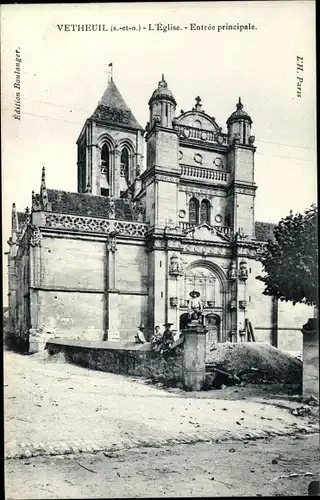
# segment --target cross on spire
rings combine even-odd
[[[198,96],[194,99],[196,100],[196,104],[195,108],[196,110],[200,110],[202,106],[201,102],[201,98]]]
[[[108,82],[109,84],[113,77],[113,64],[112,62],[108,64],[107,69],[108,78]]]

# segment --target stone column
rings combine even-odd
[[[31,327],[29,331],[29,353],[35,353],[44,349],[46,338],[45,332],[39,332],[38,315],[39,306],[38,301],[38,290],[41,280],[41,246],[42,236],[39,228],[34,228],[30,242],[30,317]]]
[[[202,325],[197,322],[191,322],[183,332],[185,340],[184,344],[183,365],[184,381],[185,390],[196,391],[200,391],[205,379],[205,363],[206,341],[206,330]]]
[[[314,318],[309,318],[308,322],[304,325],[301,330],[303,334],[303,397],[306,398],[313,396],[319,399],[319,335],[318,320]]]
[[[114,174],[113,181],[113,191],[111,195],[111,196],[115,198],[119,198],[120,196],[120,166],[121,152],[117,147],[114,151],[114,163],[113,170]]]
[[[108,275],[107,306],[107,315],[108,321],[107,336],[107,340],[112,341],[116,341],[120,340],[119,325],[118,304],[119,300],[119,292],[116,288],[116,233],[110,233],[107,246],[108,254],[108,267],[107,271]]]

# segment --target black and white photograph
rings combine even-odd
[[[318,227],[316,133],[316,48],[315,1],[276,1],[1,4],[1,67],[4,419],[5,499],[10,500],[60,499],[294,496],[320,496],[319,419]]]

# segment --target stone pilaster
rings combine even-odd
[[[30,275],[30,319],[31,327],[29,331],[29,352],[30,354],[38,352],[44,349],[47,335],[46,333],[39,329],[38,313],[39,309],[38,298],[38,289],[41,284],[41,246],[42,236],[39,228],[34,227],[30,242],[30,269],[29,267]]]
[[[116,341],[120,340],[119,325],[118,307],[119,297],[119,293],[116,287],[116,234],[111,232],[108,239],[107,248],[107,258],[108,262],[107,269],[108,288],[107,293],[107,340],[112,341]]]
[[[192,324],[192,321],[183,332],[185,340],[184,343],[183,367],[184,379],[184,385],[186,390],[195,391],[201,390],[205,379],[205,364],[206,342],[206,329],[198,323]]]

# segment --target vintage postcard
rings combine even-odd
[[[317,200],[316,179],[316,54],[314,1],[280,1],[220,2],[182,2],[1,5],[1,87],[4,280],[5,487],[7,499],[92,498],[319,495],[318,432],[319,385]]]

